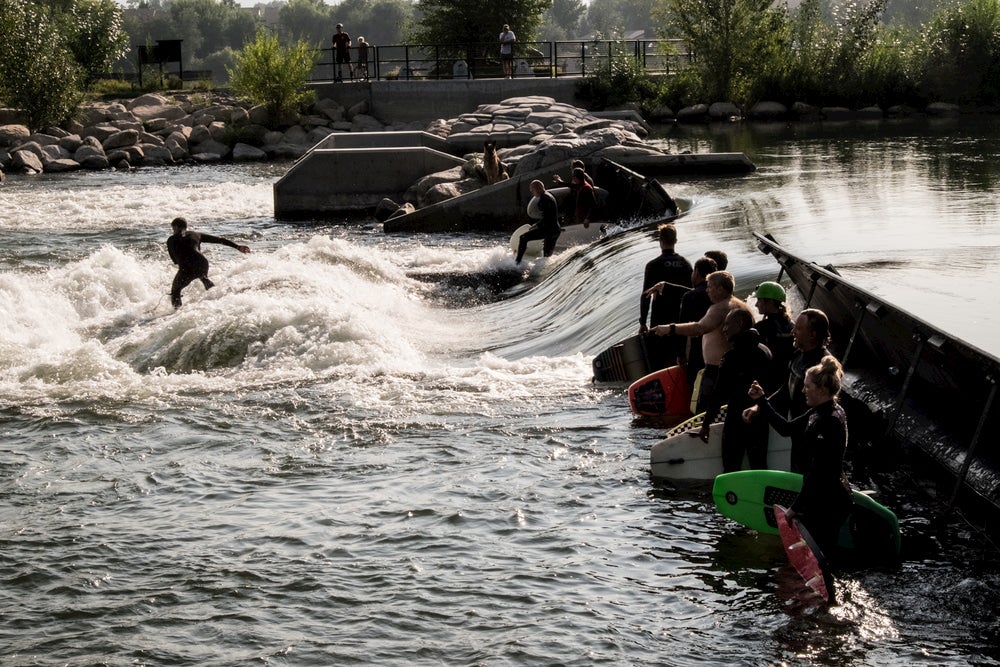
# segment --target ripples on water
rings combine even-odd
[[[9,180],[0,191],[6,212],[0,256],[0,549],[0,652],[4,664],[407,664],[998,664],[996,553],[956,523],[936,530],[914,519],[928,510],[926,498],[902,487],[884,489],[908,526],[907,557],[898,569],[844,573],[841,605],[825,612],[805,597],[776,540],[741,530],[714,513],[706,487],[666,489],[648,479],[648,452],[663,430],[631,419],[621,390],[590,385],[590,357],[635,329],[638,276],[657,247],[648,230],[626,232],[592,247],[562,251],[501,299],[476,280],[447,287],[413,277],[423,273],[494,275],[513,270],[503,237],[383,237],[377,228],[280,224],[270,218],[271,184],[282,166],[207,168]],[[671,191],[694,202],[680,237],[685,255],[722,246],[744,292],[776,270],[748,241],[749,229],[761,229],[857,267],[860,274],[901,275],[900,283],[925,284],[923,256],[939,252],[940,223],[916,218],[925,207],[970,212],[997,202],[986,190],[956,195],[950,188],[882,181],[878,146],[836,158],[862,174],[827,177],[835,146],[769,141],[751,178],[669,183]],[[197,227],[251,244],[250,257],[207,245],[216,289],[187,288],[184,309],[173,314],[164,295],[173,273],[163,250],[170,217],[183,214]],[[915,197],[908,231],[889,225],[876,235],[864,221],[901,196]],[[967,219],[947,236],[949,252],[974,245],[984,263],[999,246]],[[855,217],[864,183],[876,190],[899,188]],[[861,247],[860,234],[892,245],[893,253]],[[933,161],[917,145],[908,161]]]

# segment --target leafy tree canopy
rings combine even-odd
[[[552,0],[483,0],[477,3],[466,0],[419,0],[417,7],[419,19],[408,37],[409,43],[422,44],[453,44],[486,43],[493,45],[496,41],[503,25],[508,23],[520,42],[536,41],[545,12],[552,6]]]

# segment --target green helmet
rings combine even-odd
[[[780,302],[784,302],[786,298],[786,294],[784,289],[779,283],[768,281],[758,285],[753,295],[759,299],[770,299]]]

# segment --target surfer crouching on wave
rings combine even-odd
[[[179,268],[173,280],[170,293],[172,306],[179,308],[182,304],[181,291],[196,279],[200,279],[206,290],[215,285],[207,276],[209,268],[208,259],[200,252],[201,242],[222,244],[236,249],[243,253],[250,253],[251,249],[245,245],[240,245],[230,240],[204,233],[187,230],[187,220],[179,216],[171,222],[172,234],[167,241],[168,252],[171,259]]]
[[[787,420],[770,405],[760,384],[753,382],[747,395],[760,406],[760,411],[779,434],[786,436],[801,435],[808,463],[805,469],[801,491],[786,515],[789,521],[797,515],[828,558],[833,557],[839,531],[850,511],[852,504],[851,490],[843,470],[843,466],[847,443],[847,425],[845,413],[838,400],[843,374],[840,363],[832,356],[828,355],[806,371],[802,390],[809,410],[794,419]]]

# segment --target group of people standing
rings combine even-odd
[[[798,515],[822,548],[833,549],[837,534],[851,507],[851,491],[843,470],[847,444],[847,417],[838,400],[844,371],[829,350],[830,328],[828,317],[819,309],[805,309],[793,320],[787,309],[785,291],[777,282],[762,282],[753,293],[761,319],[757,320],[746,302],[734,296],[735,278],[726,270],[728,257],[721,251],[708,251],[692,265],[676,252],[677,230],[671,223],[657,229],[661,254],[646,265],[640,302],[640,332],[658,335],[653,362],[663,368],[676,364],[685,365],[692,390],[697,383],[697,409],[705,413],[702,427],[691,434],[708,442],[710,427],[724,405],[728,406],[723,424],[722,445],[724,471],[740,470],[745,455],[752,469],[767,469],[768,425],[791,440],[791,471],[804,474],[802,491],[790,509],[790,517]]]
[[[343,65],[347,66],[351,80],[355,80],[355,69],[351,56],[352,39],[344,29],[343,24],[339,23],[335,26],[335,31],[332,37],[332,42],[335,68],[334,82],[343,82]],[[358,79],[366,82],[369,78],[368,65],[369,57],[368,53],[369,45],[363,36],[358,36],[357,51]]]

